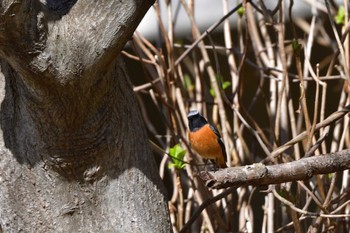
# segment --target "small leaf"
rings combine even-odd
[[[213,97],[215,97],[215,92],[213,88],[212,88],[208,91],[210,91],[210,95]]]
[[[182,148],[180,144],[176,144],[175,146],[169,149],[169,153],[171,157],[172,163],[171,161],[168,165],[169,168],[175,167],[176,169],[180,169],[184,168],[186,164],[185,163],[183,160],[184,157],[187,151],[186,150]]]
[[[238,17],[242,17],[244,14],[244,9],[245,8],[241,7],[237,10],[237,14],[240,16]]]
[[[217,79],[218,83],[221,84],[221,88],[224,90],[228,88],[230,85],[231,87],[231,82],[227,81],[222,82],[222,77],[218,76]],[[212,89],[211,87],[209,91],[212,97],[215,97],[215,92],[213,88]]]
[[[332,179],[332,178],[334,174],[335,173],[330,173],[328,174],[327,175],[329,180]]]
[[[280,196],[285,198],[287,195],[286,194],[286,190],[284,189],[278,189],[276,190],[277,192]]]
[[[338,9],[337,15],[335,16],[335,20],[337,24],[342,25],[346,24],[345,23],[345,10],[344,6],[340,6]]]
[[[222,85],[223,90],[224,90],[231,86],[231,82],[227,81],[225,81]]]
[[[295,55],[298,56],[300,56],[302,47],[301,44],[297,41],[299,40],[293,39],[292,43],[292,47]]]
[[[184,74],[184,84],[187,91],[192,91],[194,88],[194,86],[189,75],[188,74]]]

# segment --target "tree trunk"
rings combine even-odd
[[[0,82],[2,102],[1,109],[0,168],[0,224],[3,232],[170,232],[171,228],[167,210],[167,204],[155,162],[148,147],[147,138],[136,102],[122,62],[117,55],[133,32],[152,2],[145,0],[124,1],[120,0],[98,1],[89,0],[79,1],[70,0],[52,1],[23,0],[9,1],[0,0],[0,51],[2,76]]]

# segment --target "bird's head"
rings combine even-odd
[[[206,119],[200,114],[198,110],[193,110],[189,112],[187,116],[188,118],[189,124],[189,128],[191,132],[193,132],[199,129],[208,123]]]

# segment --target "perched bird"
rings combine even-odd
[[[196,110],[189,112],[187,117],[189,122],[189,141],[192,148],[201,156],[205,159],[213,160],[216,165],[222,168],[227,168],[226,162],[226,151],[225,146],[221,137],[218,131],[214,126],[210,125],[206,119]]]

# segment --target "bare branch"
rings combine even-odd
[[[277,184],[285,182],[289,182],[299,180],[310,179],[313,175],[322,174],[326,174],[345,170],[350,168],[350,149],[345,150],[333,153],[301,159],[300,160],[288,163],[267,166],[261,163],[258,163],[241,167],[234,167],[213,172],[201,172],[199,175],[206,183],[208,187],[217,189],[234,186],[251,185],[262,185]]]

